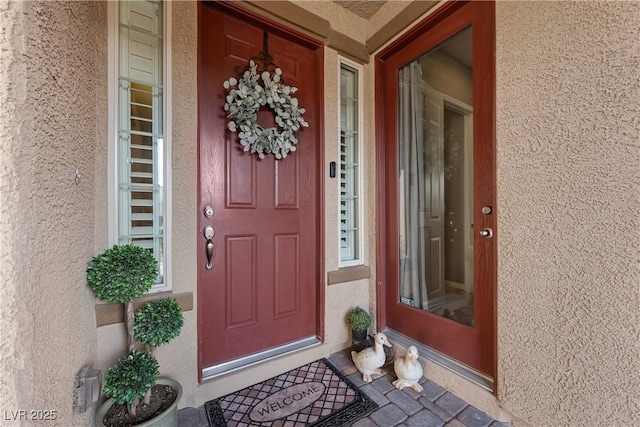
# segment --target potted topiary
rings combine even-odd
[[[353,341],[365,341],[367,338],[368,329],[371,324],[371,317],[367,311],[358,306],[350,311],[347,317],[347,322],[352,331]]]
[[[183,324],[182,309],[175,300],[167,299],[150,301],[134,314],[133,307],[133,300],[141,296],[150,289],[158,274],[157,262],[149,250],[130,244],[115,246],[105,251],[90,261],[87,271],[87,278],[89,285],[95,292],[98,298],[115,303],[124,303],[127,335],[128,354],[122,356],[107,372],[104,378],[104,392],[109,398],[99,409],[96,414],[96,425],[101,426],[130,425],[145,426],[177,426],[177,406],[182,393],[182,387],[175,381],[167,379],[158,379],[159,367],[153,353],[156,347],[169,341],[178,335]],[[141,351],[136,348],[136,340],[145,347],[145,351]]]
[[[167,298],[148,302],[135,313],[134,334],[137,341],[144,345],[149,353],[153,356],[156,348],[161,345],[167,343],[174,338],[178,336],[184,323],[181,306],[175,300]]]

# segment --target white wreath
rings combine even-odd
[[[266,153],[271,153],[278,159],[285,158],[289,152],[295,151],[298,140],[295,135],[302,125],[307,128],[308,124],[302,116],[307,111],[303,108],[299,107],[297,98],[291,96],[298,89],[284,84],[281,80],[282,70],[276,67],[273,77],[267,70],[258,75],[257,66],[251,59],[249,70],[245,71],[240,81],[232,77],[223,83],[224,88],[229,91],[224,107],[229,121],[227,126],[230,131],[238,133],[239,141],[245,151],[257,153],[260,159],[264,159]],[[279,128],[264,128],[257,123],[257,113],[262,106],[268,106],[275,114],[275,121]]]

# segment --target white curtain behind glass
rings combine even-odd
[[[427,250],[420,232],[421,211],[424,212],[425,203],[424,136],[423,122],[424,100],[421,90],[422,80],[420,64],[416,61],[399,70],[399,133],[398,137],[399,175],[400,231],[399,235],[400,255],[400,294],[404,302],[422,308],[428,308],[426,289],[427,273]]]

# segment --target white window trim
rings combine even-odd
[[[108,184],[107,192],[108,214],[108,237],[109,247],[118,244],[118,157],[117,149],[118,143],[118,72],[119,50],[119,1],[108,1],[107,5],[108,23],[108,140]],[[163,145],[165,158],[164,183],[163,219],[164,283],[160,286],[155,286],[150,289],[149,293],[168,291],[172,290],[171,236],[172,232],[172,124],[172,58],[171,54],[172,26],[172,1],[164,1],[163,22],[163,119],[164,126]]]
[[[363,161],[364,105],[364,89],[363,81],[364,69],[362,65],[349,59],[339,55],[338,58],[337,74],[338,78],[337,93],[337,100],[341,99],[340,73],[343,65],[354,69],[357,73],[358,93],[358,135],[357,139],[358,149],[357,157],[358,167],[358,199],[357,220],[359,232],[357,240],[358,250],[358,256],[355,260],[341,261],[340,236],[341,225],[340,218],[338,214],[338,256],[339,268],[362,265],[364,264],[364,232],[365,228],[364,215],[364,166]],[[341,104],[339,101],[337,118],[338,122],[338,144],[340,144],[340,130]],[[338,191],[338,207],[341,202],[340,195],[340,191]],[[340,165],[338,164],[338,172],[339,174]]]

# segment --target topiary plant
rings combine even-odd
[[[89,285],[95,292],[98,298],[114,303],[125,303],[125,317],[129,354],[120,358],[117,363],[110,368],[105,376],[105,394],[114,399],[115,404],[126,404],[130,415],[135,416],[140,398],[145,397],[145,403],[149,403],[151,396],[151,389],[159,376],[159,367],[152,351],[159,345],[167,342],[179,334],[183,323],[182,309],[175,300],[158,300],[149,302],[134,317],[133,300],[141,296],[150,289],[158,274],[158,264],[150,250],[131,244],[111,247],[88,262],[87,279]],[[142,352],[135,349],[136,335],[140,342],[147,347],[148,351]]]
[[[367,311],[358,306],[357,306],[347,315],[347,321],[351,329],[356,330],[366,330],[370,327],[371,323],[371,317]]]
[[[173,299],[162,299],[148,302],[135,313],[134,331],[135,337],[138,341],[147,347],[148,351],[153,355],[153,350],[157,347],[168,342],[179,335],[184,322],[184,320],[181,306]]]
[[[89,285],[100,299],[114,303],[124,303],[126,325],[129,351],[134,348],[133,319],[134,315],[132,300],[139,297],[149,290],[156,279],[158,274],[158,264],[152,253],[147,249],[131,244],[114,246],[95,257],[89,262],[87,270],[87,280]]]
[[[91,260],[88,265],[87,272],[87,278],[89,285],[100,299],[114,303],[124,303],[139,297],[149,290],[156,279],[158,274],[158,264],[152,253],[147,249],[131,244],[114,246]]]
[[[133,349],[128,355],[120,357],[118,361],[112,366],[108,370],[104,378],[105,383],[104,387],[104,391],[107,396],[113,398],[116,404],[127,405],[127,409],[131,415],[135,416],[138,403],[147,393],[155,383],[159,375],[159,365],[156,359],[152,357],[150,353]]]

